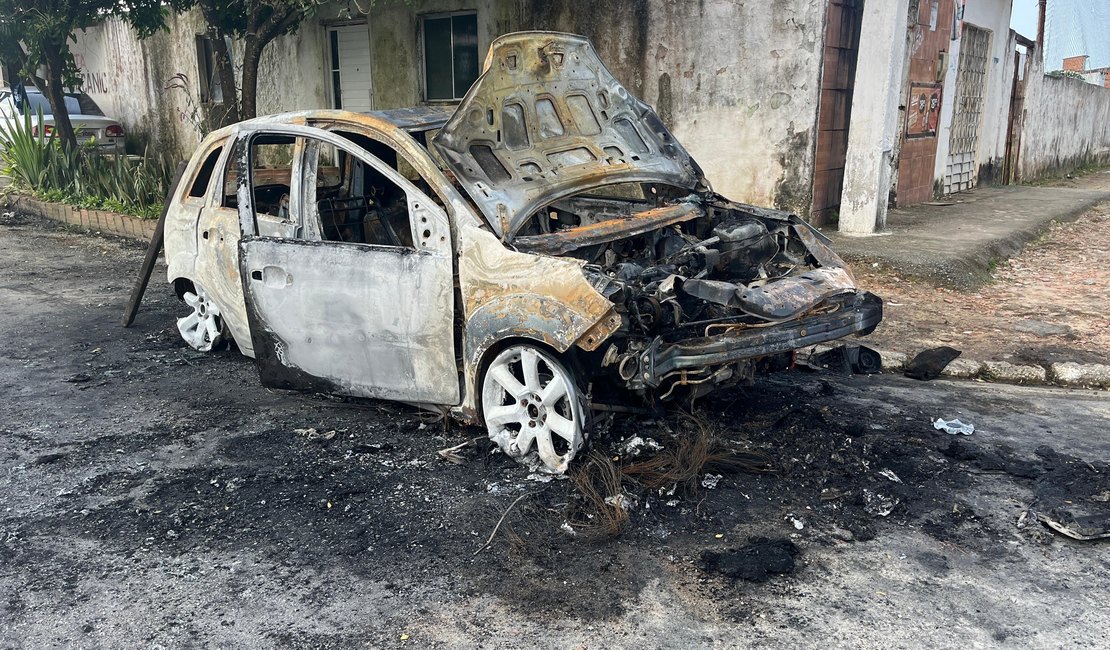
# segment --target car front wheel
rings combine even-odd
[[[550,473],[563,473],[585,440],[585,406],[583,396],[573,375],[559,360],[545,350],[526,344],[510,346],[498,353],[486,368],[482,383],[482,406],[483,418],[490,438],[508,455]]]

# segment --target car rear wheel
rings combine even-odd
[[[224,326],[219,307],[211,300],[208,293],[199,284],[195,284],[182,294],[182,299],[191,310],[187,315],[177,320],[177,326],[184,341],[191,347],[199,351],[205,352],[222,348],[226,342]]]
[[[537,468],[550,473],[562,473],[584,442],[586,409],[575,376],[549,352],[534,346],[523,344],[510,346],[497,354],[487,367],[482,382],[482,413],[489,436],[506,454],[526,462],[536,457],[542,465]]]

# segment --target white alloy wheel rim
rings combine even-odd
[[[489,436],[506,454],[519,459],[527,457],[535,444],[535,451],[547,472],[563,473],[583,442],[583,410],[573,377],[558,361],[536,348],[522,345],[508,348],[497,355],[487,369],[483,380],[482,395],[483,416]]]
[[[177,325],[182,337],[188,345],[197,350],[204,352],[209,351],[222,340],[222,323],[218,306],[210,300],[203,288],[197,285],[192,292],[186,292],[183,297],[184,302],[192,309],[191,313],[177,320]]]

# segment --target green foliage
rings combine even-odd
[[[11,178],[14,188],[30,192],[42,200],[66,203],[92,209],[102,209],[149,218],[157,218],[174,172],[174,165],[169,161],[148,151],[138,160],[118,153],[103,153],[90,146],[69,149],[62,147],[54,137],[33,134],[31,115],[25,112],[24,119],[13,121],[7,127],[0,121],[0,160],[5,174]]]
[[[56,146],[53,131],[48,137],[42,132],[35,134],[30,112],[25,109],[22,120],[14,119],[9,122],[0,120],[0,162],[3,173],[11,178],[15,184],[27,187],[35,187],[41,184],[47,172],[47,167]],[[42,124],[43,115],[40,109],[37,115],[37,123]]]

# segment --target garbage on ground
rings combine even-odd
[[[723,475],[719,474],[706,474],[702,480],[701,485],[707,489],[716,489],[717,486]]]
[[[1103,514],[1088,516],[1076,515],[1060,510],[1055,510],[1047,513],[1037,512],[1036,515],[1039,520],[1053,530],[1073,539],[1084,541],[1089,541],[1099,539],[1110,539],[1110,516]]]
[[[880,517],[885,517],[891,514],[900,501],[896,498],[877,493],[865,488],[862,492],[865,512]]]
[[[560,527],[562,531],[571,536],[577,536],[577,531],[573,528],[569,522],[564,521]]]
[[[815,355],[811,355],[804,365],[816,370],[824,369],[845,374],[873,374],[880,373],[882,369],[881,355],[876,351],[868,347],[855,345],[841,345]]]
[[[636,435],[622,442],[618,447],[619,453],[626,458],[636,458],[647,452],[658,452],[664,449],[663,445],[651,438],[646,438]]]
[[[933,421],[933,425],[935,429],[944,431],[950,434],[972,435],[975,429],[974,425],[970,423],[964,423],[957,419],[946,421],[939,418]]]
[[[892,470],[888,468],[884,468],[878,472],[882,476],[893,482],[901,484],[903,482],[897,474]]]
[[[947,346],[942,346],[919,353],[905,365],[904,375],[909,378],[921,380],[935,380],[949,364],[961,355],[961,351]]]
[[[616,495],[607,497],[603,501],[608,505],[613,506],[629,512],[633,510],[635,506],[634,502],[622,493]]]
[[[335,438],[337,434],[337,430],[331,430],[324,432],[320,432],[315,428],[297,428],[293,430],[296,434],[304,436],[309,440],[320,441],[329,441]]]

